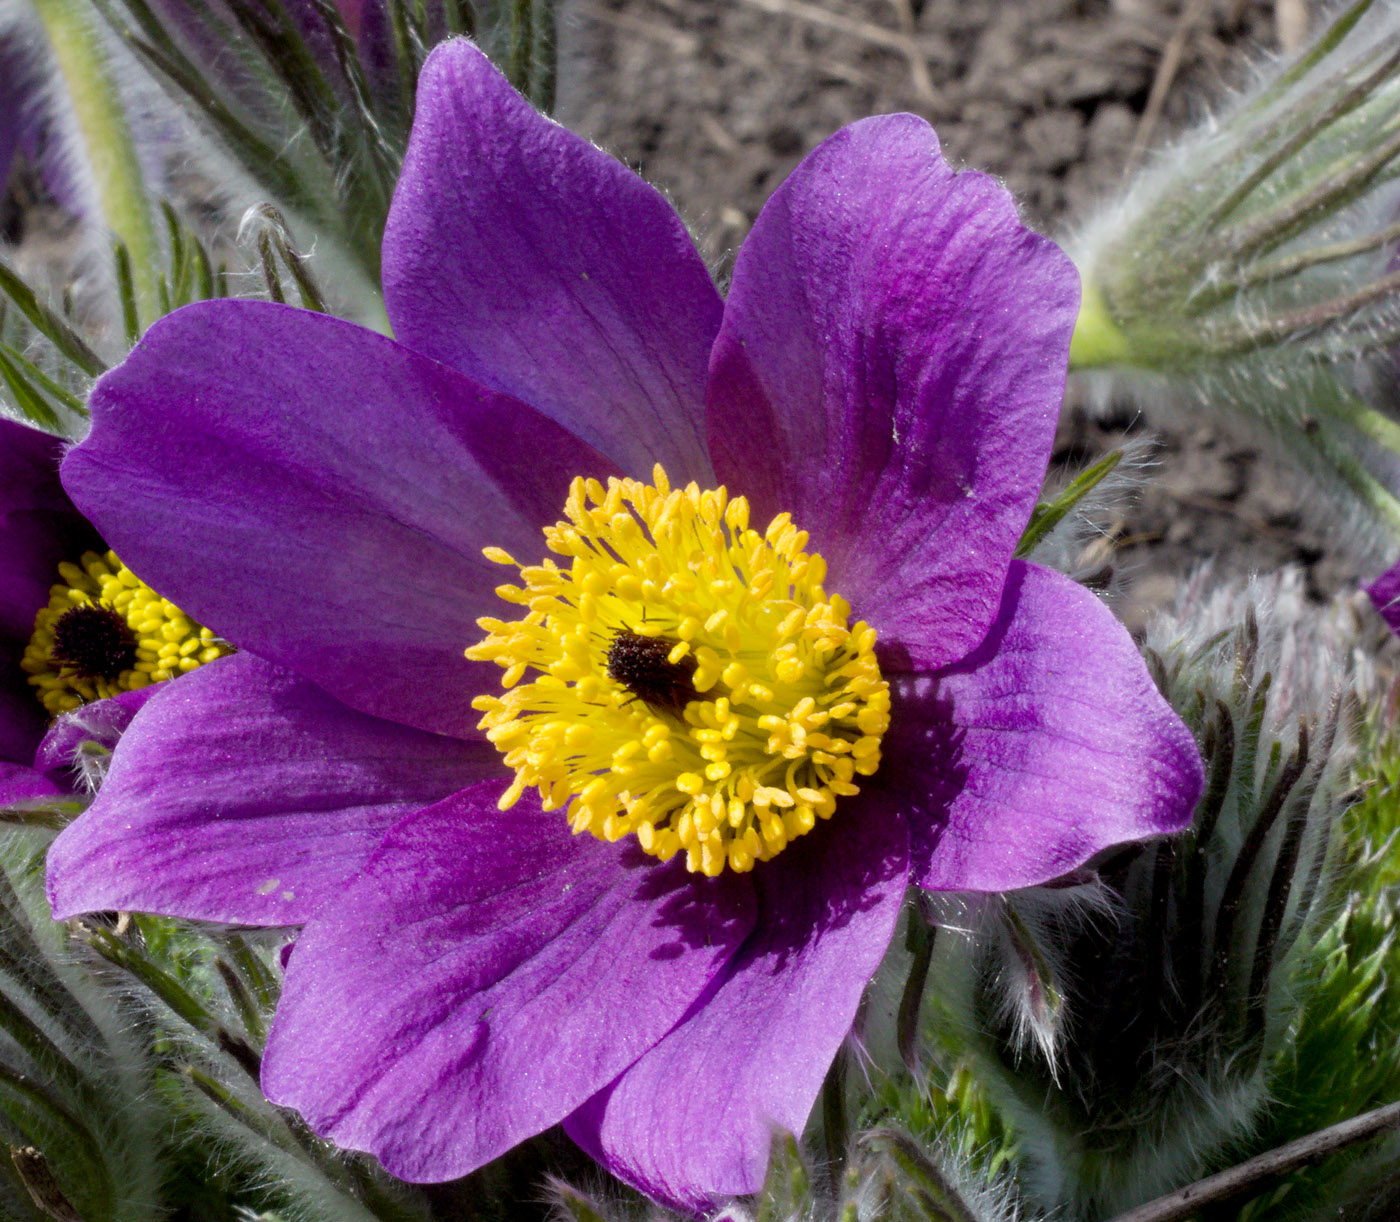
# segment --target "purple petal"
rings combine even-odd
[[[50,198],[72,217],[92,220],[99,212],[95,186],[70,101],[64,89],[42,24],[31,6],[0,5],[0,192],[4,191],[16,154],[28,160]]]
[[[56,839],[48,857],[50,898],[57,917],[104,909],[149,911],[207,920],[282,926],[307,920],[362,867],[389,828],[406,815],[500,769],[493,749],[388,723],[348,709],[316,686],[244,653],[202,667],[161,687],[128,728],[92,807]]]
[[[385,0],[338,0],[337,5],[350,33],[355,39],[359,57],[372,98],[382,106],[386,99],[391,106],[400,96],[403,86],[399,68],[392,17]],[[431,7],[428,12],[429,24],[435,24],[440,14]],[[435,41],[444,35],[436,35]]]
[[[27,683],[28,677],[19,667],[20,646],[0,642],[0,761],[28,766],[33,763],[35,751],[43,736],[48,718],[36,697],[34,688]]]
[[[223,99],[233,98],[239,109],[255,117],[260,127],[285,130],[288,117],[285,96],[257,66],[260,56],[249,53],[244,32],[229,5],[190,4],[190,0],[150,0],[150,6],[160,21]],[[382,90],[396,95],[401,88],[396,73],[391,22],[382,0],[337,0],[336,6],[356,46],[373,102]],[[318,0],[281,0],[279,7],[290,21],[289,34],[300,38],[327,83],[344,106],[356,105],[331,31]]]
[[[0,760],[29,766],[48,720],[25,673],[19,669],[19,660],[34,629],[36,613],[48,604],[50,586],[60,579],[56,566],[63,560],[77,561],[86,549],[101,544],[93,528],[76,510],[59,483],[58,468],[64,443],[57,437],[0,417]]]
[[[649,478],[653,463],[662,462],[674,481],[711,480],[701,429],[706,364],[721,313],[721,302],[682,223],[660,194],[619,163],[535,111],[472,44],[455,40],[433,51],[421,75],[413,133],[386,229],[383,258],[385,298],[395,334],[404,343],[539,408],[608,455],[628,474]]]
[[[264,1059],[263,1086],[271,1100],[298,1109],[316,1132],[343,1147],[372,1151],[391,1172],[408,1180],[432,1181],[458,1177],[560,1119],[653,1045],[681,1016],[753,927],[751,888],[742,877],[708,880],[687,875],[679,858],[662,866],[630,846],[570,835],[562,814],[542,812],[531,794],[506,813],[495,808],[504,783],[487,783],[457,795],[396,827],[359,880],[298,941]]]
[[[19,764],[0,760],[0,808],[20,805],[35,800],[67,795],[70,791],[62,786],[57,779],[35,769]]]
[[[739,254],[711,369],[708,428],[716,470],[724,484],[750,498],[758,523],[787,510],[829,563],[828,588],[839,592],[919,669],[953,662],[981,639],[996,612],[1006,567],[1041,486],[1063,393],[1068,345],[1078,306],[1078,274],[1055,245],[1020,226],[1010,195],[984,174],[953,173],[941,158],[933,129],[912,115],[893,115],[854,123],[820,145],[772,196]]]
[[[907,880],[908,844],[904,821],[887,802],[863,797],[839,808],[830,823],[796,842],[753,873],[759,904],[756,929],[713,987],[666,1038],[565,1122],[566,1132],[611,1171],[657,1200],[680,1210],[702,1211],[716,1197],[756,1191],[762,1184],[775,1128],[800,1135],[830,1063],[853,1022],[863,990],[879,965],[894,929]]]
[[[76,771],[83,749],[94,746],[111,752],[136,713],[159,688],[157,684],[89,703],[50,722],[36,699],[32,687],[16,692],[10,684],[0,682],[0,761],[22,764],[21,772],[28,772],[32,762],[34,776],[47,778],[35,793],[75,793],[84,787]],[[12,783],[38,787],[40,782],[23,780],[18,773],[12,775]],[[0,679],[14,664],[0,655]],[[20,680],[27,678],[14,666]],[[0,806],[7,800],[0,796]]]
[[[1393,633],[1400,634],[1400,563],[1397,563],[1366,587],[1366,592],[1375,608]]]
[[[84,747],[91,745],[110,751],[114,749],[136,714],[161,688],[158,683],[146,687],[120,693],[113,697],[92,702],[56,718],[49,727],[36,753],[36,766],[52,771],[71,767]]]
[[[61,560],[77,561],[83,551],[100,543],[94,530],[76,510],[59,482],[59,467],[63,446],[61,439],[0,417],[0,649],[7,642],[23,647],[33,633],[36,613],[48,604],[50,586],[60,579],[56,567]]]
[[[1186,827],[1204,781],[1200,756],[1189,731],[1160,695],[1127,632],[1092,594],[1059,573],[1013,561],[1001,610],[985,642],[962,663],[937,675],[903,676],[892,682],[894,705],[880,778],[883,788],[914,796],[923,813],[910,817],[915,881],[928,889],[998,891],[1035,885],[1064,874],[1106,847]]]
[[[471,696],[499,682],[495,665],[466,662],[462,650],[482,636],[475,620],[502,607],[492,591],[504,573],[480,554],[486,545],[505,547],[528,563],[545,552],[540,528],[559,519],[572,476],[611,474],[611,465],[537,412],[368,331],[326,316],[266,303],[221,301],[187,307],[155,323],[125,363],[102,378],[92,396],[93,432],[63,463],[64,484],[136,573],[199,621],[243,648],[297,671],[359,710],[436,732],[475,735]]]

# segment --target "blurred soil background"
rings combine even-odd
[[[1320,10],[1319,0],[562,0],[558,119],[632,165],[671,196],[722,283],[739,245],[766,197],[809,150],[841,125],[871,114],[905,110],[931,121],[952,164],[992,172],[1015,194],[1027,224],[1058,237],[1086,218],[1153,149],[1201,118],[1261,60],[1303,40]],[[1326,548],[1318,520],[1302,511],[1308,494],[1296,473],[1278,464],[1253,441],[1200,417],[1144,418],[1131,400],[1089,404],[1088,388],[1072,379],[1051,473],[1064,480],[1129,438],[1143,438],[1154,467],[1151,482],[1109,519],[1084,567],[1111,567],[1121,616],[1136,630],[1203,558],[1215,557],[1222,575],[1300,564],[1318,598],[1357,587],[1356,561]]]

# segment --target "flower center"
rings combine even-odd
[[[808,538],[782,513],[761,534],[750,528],[747,500],[692,484],[674,492],[659,465],[652,486],[631,480],[573,480],[562,521],[544,530],[547,548],[569,562],[524,566],[498,547],[485,549],[489,559],[519,568],[522,584],[498,587],[501,599],[527,609],[521,620],[480,619],[488,635],[465,655],[502,666],[504,695],[477,697],[482,727],[517,775],[499,805],[511,807],[527,787],[537,787],[546,809],[567,808],[570,827],[611,841],[635,833],[643,850],[665,861],[683,849],[690,871],[749,870],[834,813],[838,798],[859,792],[854,778],[875,773],[889,716],[889,692],[874,656],[875,630],[861,621],[848,627],[849,604],[822,589],[825,561],[803,550]]]
[[[615,634],[607,655],[607,673],[615,681],[654,708],[681,714],[687,704],[700,698],[694,686],[694,678],[698,665],[694,656],[687,651],[675,662],[669,656],[680,642],[664,636],[651,637],[624,630]]]
[[[80,603],[63,612],[53,623],[50,659],[80,678],[114,680],[124,671],[132,668],[136,660],[136,637],[123,618],[108,606],[100,604]]]
[[[59,564],[60,582],[51,587],[49,604],[37,613],[34,632],[20,663],[48,713],[56,716],[88,702],[163,681],[232,652],[232,647],[192,620],[138,579],[113,553],[86,552],[78,566],[67,562]]]

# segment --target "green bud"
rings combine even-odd
[[[1071,368],[1104,372],[1098,381],[1125,382],[1138,400],[1170,410],[1217,414],[1259,435],[1310,473],[1335,504],[1367,562],[1389,564],[1400,541],[1400,486],[1395,479],[1400,433],[1386,413],[1396,375],[1390,355],[1400,340],[1400,11],[1395,5],[1361,0],[1336,13],[1310,49],[1263,72],[1256,84],[1140,172],[1123,193],[1067,243],[1084,281],[1083,303],[1071,347]]]

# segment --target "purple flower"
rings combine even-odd
[[[110,749],[154,687],[120,691],[53,720],[39,698],[32,674],[25,671],[24,660],[31,653],[37,614],[51,603],[51,590],[60,579],[59,567],[102,547],[96,531],[71,503],[58,478],[63,442],[48,434],[0,417],[0,807],[72,795],[78,783],[70,768],[84,743],[93,742]]]
[[[759,1187],[774,1126],[798,1132],[893,931],[906,885],[979,891],[1031,886],[1066,872],[1106,846],[1183,827],[1202,784],[1195,743],[1159,695],[1126,633],[1081,586],[1011,556],[1047,467],[1078,296],[1076,274],[1055,246],[1019,226],[1009,196],[984,175],[951,173],[927,124],[907,114],[853,124],[819,146],[773,196],[745,244],[722,302],[680,221],[661,196],[616,162],[533,111],[471,45],[459,40],[435,51],[423,73],[413,136],[384,241],[385,291],[397,343],[326,316],[257,302],[201,303],[164,318],[94,391],[92,434],[65,459],[64,483],[131,564],[242,650],[157,693],[129,728],[94,805],[52,847],[49,884],[56,916],[115,907],[250,924],[303,924],[266,1051],[263,1088],[339,1145],[374,1152],[391,1172],[414,1181],[458,1177],[555,1122],[617,1175],[659,1200],[691,1209]],[[495,588],[518,556],[521,585]]]
[[[188,0],[155,0],[152,7],[167,30],[174,34],[191,59],[250,111],[267,121],[286,100],[269,91],[264,74],[249,65],[249,48],[241,42],[246,37],[232,9],[222,1],[207,8],[189,5]],[[284,0],[280,14],[290,23],[285,30],[270,11],[261,24],[281,42],[290,37],[300,41],[326,79],[348,106],[351,96],[330,20],[317,0]],[[391,90],[396,88],[392,19],[384,0],[335,0],[334,7],[355,45],[361,64],[369,73],[371,86]]]
[[[19,663],[33,632],[36,612],[47,603],[60,561],[74,559],[97,543],[95,531],[73,506],[58,481],[59,439],[0,417],[0,806],[67,792],[63,779],[35,766],[35,756],[49,721]]]
[[[0,10],[0,195],[4,194],[17,159],[25,159],[55,202],[72,216],[88,220],[97,210],[96,196],[82,165],[81,147],[68,106],[56,77],[41,23],[21,5]]]
[[[163,601],[104,549],[96,530],[72,503],[59,482],[61,439],[0,417],[0,807],[75,793],[77,780],[70,770],[85,742],[110,749],[159,681],[230,651]],[[140,638],[159,635],[159,644]]]
[[[1393,633],[1400,635],[1400,563],[1396,563],[1364,588],[1375,608]]]

